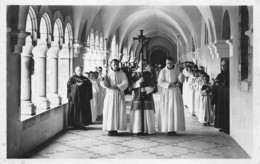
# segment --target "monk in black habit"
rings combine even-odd
[[[87,126],[92,123],[91,110],[90,101],[93,97],[92,92],[92,84],[89,79],[83,76],[82,73],[83,70],[81,66],[77,66],[75,69],[75,74],[68,80],[67,87],[67,96],[69,101],[68,118],[68,126],[72,126],[74,128],[84,128],[84,126]]]
[[[212,93],[212,105],[215,105],[215,118],[214,127],[219,129],[220,132],[224,132],[228,134],[229,134],[230,129],[229,116],[230,116],[229,111],[230,113],[229,104],[229,75],[228,62],[224,60],[221,63],[221,68],[222,70],[215,80]]]

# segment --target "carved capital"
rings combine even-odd
[[[27,36],[30,36],[30,33],[23,31],[11,31],[7,33],[10,35],[10,41],[11,49],[10,51],[16,54],[18,54],[22,52],[23,50],[22,48],[25,44],[25,40]]]

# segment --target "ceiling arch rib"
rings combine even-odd
[[[210,7],[206,6],[83,6],[73,7],[73,12],[78,14],[73,14],[75,18],[74,26],[81,27],[75,31],[75,35],[78,39],[81,34],[84,22],[88,21],[88,26],[86,30],[89,34],[89,29],[95,17],[100,10],[103,27],[104,39],[114,35],[117,31],[120,33],[119,38],[120,45],[124,42],[126,33],[127,33],[129,26],[126,25],[133,24],[137,24],[134,22],[141,22],[150,21],[149,19],[142,19],[146,14],[139,14],[143,12],[150,13],[150,18],[152,18],[152,12],[158,19],[158,14],[160,19],[166,22],[176,28],[179,34],[184,38],[186,48],[189,52],[191,45],[191,38],[193,37],[196,44],[200,43],[200,36],[196,36],[199,34],[199,28],[197,25],[199,19],[210,20],[212,27],[212,32],[214,37],[211,37],[216,39],[215,24],[212,13]],[[194,19],[193,15],[199,15],[190,13],[193,12],[200,13],[200,15]],[[206,22],[208,29],[210,29],[208,21]],[[150,20],[156,22],[156,20],[152,19]],[[197,44],[196,47],[200,47]]]

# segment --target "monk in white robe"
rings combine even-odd
[[[194,71],[192,71],[191,70],[190,75],[188,79],[188,84],[189,88],[187,94],[188,92],[188,100],[189,100],[188,104],[188,108],[192,115],[195,116],[195,102],[194,104],[195,96],[194,84],[195,80]]]
[[[195,110],[195,114],[198,118],[200,106],[200,95],[201,97],[200,93],[200,89],[202,85],[202,81],[203,82],[201,78],[202,77],[199,77],[198,73],[200,72],[198,71],[197,70],[195,77],[196,77],[195,81],[193,85],[195,92],[194,109],[195,107],[194,112]]]
[[[204,74],[203,77],[203,83],[201,89],[200,88],[201,96],[200,108],[200,112],[198,118],[198,119],[201,124],[202,122],[204,126],[209,126],[213,119],[212,117],[212,113],[211,96],[211,92],[212,88],[209,82],[209,76],[206,74]]]
[[[183,101],[181,93],[179,86],[179,82],[178,77],[179,73],[178,69],[175,69],[173,65],[173,59],[170,57],[166,59],[166,68],[162,69],[159,75],[158,81],[159,87],[160,85],[163,89],[161,96],[160,105],[159,116],[158,125],[158,129],[159,131],[167,133],[167,135],[176,135],[176,131],[185,131],[185,127],[184,108]]]
[[[104,131],[108,131],[108,135],[112,136],[117,135],[117,131],[120,130],[127,130],[126,109],[126,105],[125,100],[124,91],[128,86],[128,80],[125,73],[119,69],[119,62],[116,58],[111,61],[111,69],[108,73],[100,83],[102,87],[106,88],[106,93],[104,101],[103,112],[103,129]]]
[[[187,66],[183,69],[182,73],[184,77],[183,88],[183,101],[185,106],[188,107],[189,101],[189,90],[188,79],[190,75],[189,66]]]

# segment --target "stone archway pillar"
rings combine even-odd
[[[35,58],[35,67],[37,83],[38,96],[37,99],[37,108],[40,109],[48,109],[50,106],[49,100],[46,97],[46,54],[48,49],[46,40],[42,39],[40,39],[37,41],[37,45],[32,51],[32,52]]]
[[[33,103],[32,102],[32,79],[31,77],[32,71],[31,67],[33,63],[32,64],[33,61],[32,56],[33,58],[32,51],[34,47],[32,44],[32,39],[30,35],[26,37],[26,42],[24,47],[23,45],[21,56],[21,114],[35,115],[36,113],[36,109]]]

